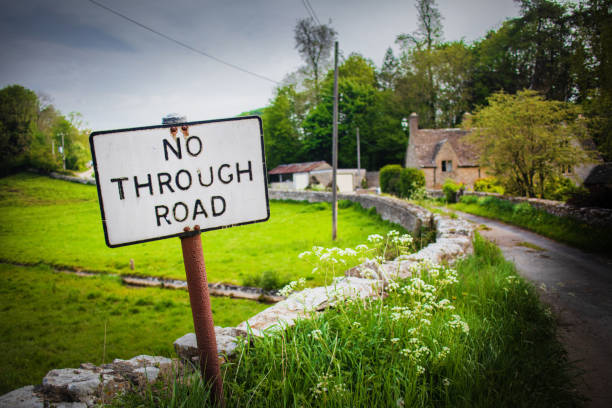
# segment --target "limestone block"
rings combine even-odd
[[[114,388],[118,386],[117,375],[128,380],[133,383],[138,384],[144,384],[154,382],[159,376],[168,374],[176,370],[176,362],[169,358],[157,356],[140,355],[128,360],[115,359],[112,364],[103,367],[110,370],[104,379],[108,384],[113,386]]]
[[[12,391],[4,395],[0,396],[0,408],[44,408],[44,399],[35,393],[35,386],[30,385]]]
[[[237,345],[235,340],[239,337],[247,337],[248,333],[235,327],[223,327],[215,326],[215,333],[217,345],[217,351],[219,356],[232,356]],[[182,359],[188,361],[192,361],[194,357],[198,357],[197,342],[195,333],[188,333],[175,341],[174,345],[177,355]]]
[[[263,330],[275,330],[294,325],[296,319],[324,309],[348,298],[363,298],[379,295],[381,288],[381,282],[373,279],[366,279],[354,277],[341,277],[335,279],[331,286],[310,288],[293,294],[283,301],[263,311],[237,326],[239,328],[245,330],[249,327],[254,330],[254,334],[261,335]]]
[[[474,229],[473,224],[468,221],[461,219],[452,219],[444,216],[436,215],[434,218],[436,229],[436,235],[438,238],[443,237],[447,237],[460,235],[465,236],[471,239],[473,237]]]
[[[67,369],[58,369],[52,370],[43,378],[42,385],[44,394],[52,401],[88,402],[92,402],[101,384],[101,379],[99,374],[91,370],[77,369],[65,368]]]

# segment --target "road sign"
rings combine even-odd
[[[203,231],[262,221],[269,219],[269,211],[261,119],[257,117],[238,118],[97,132],[91,133],[90,140],[106,242],[109,248],[182,235],[187,231],[197,229]]]

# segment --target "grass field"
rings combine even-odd
[[[421,270],[420,279],[399,281],[387,298],[370,301],[355,301],[341,304],[310,320],[301,320],[284,332],[241,344],[238,355],[224,366],[224,390],[227,406],[276,407],[576,407],[582,402],[573,389],[577,374],[568,363],[564,350],[555,337],[556,327],[550,312],[539,301],[535,288],[517,275],[513,264],[505,260],[498,248],[477,236],[475,240],[475,254],[457,264],[456,274],[448,269],[427,267]],[[114,402],[114,407],[207,407],[202,386],[176,381],[171,387],[161,386],[138,394],[128,394]]]
[[[33,265],[40,263],[59,267],[125,274],[137,274],[185,279],[179,239],[175,238],[112,249],[105,246],[95,186],[75,184],[26,173],[0,179],[0,261]],[[310,277],[311,265],[296,261],[299,253],[316,245],[331,246],[331,206],[326,203],[310,204],[272,201],[270,206],[271,216],[268,222],[208,232],[202,234],[208,281],[241,284],[252,281],[266,272],[281,283],[301,277]],[[392,229],[403,230],[396,225],[381,220],[376,216],[354,207],[339,210],[338,240],[333,244],[340,247],[354,246],[365,241],[368,235],[375,233],[384,234]],[[321,277],[313,277],[312,285],[322,283]],[[135,270],[129,268],[131,258],[134,260]]]
[[[123,286],[118,277],[100,275],[91,277],[84,277],[53,271],[48,266],[26,267],[0,264],[0,365],[0,395],[18,387],[29,384],[39,384],[45,374],[52,368],[75,367],[84,362],[98,364],[111,361],[115,358],[130,358],[140,354],[175,356],[172,344],[178,337],[193,331],[193,321],[187,291],[152,288],[132,288]],[[234,326],[270,305],[252,301],[211,297],[214,322],[220,326]]]

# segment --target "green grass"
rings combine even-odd
[[[424,270],[421,275],[424,282],[435,287],[435,291],[416,282],[405,281],[388,297],[367,302],[357,301],[338,306],[309,320],[300,320],[294,327],[241,345],[238,354],[223,367],[225,400],[228,406],[277,407],[564,407],[580,406],[582,400],[574,392],[575,373],[567,362],[565,352],[556,338],[556,325],[550,313],[539,301],[535,289],[516,274],[513,264],[504,260],[498,248],[477,236],[475,240],[475,254],[457,264],[457,283],[446,283],[454,274],[445,268]],[[205,404],[203,387],[177,380],[170,388],[161,385],[139,393],[130,393],[114,401],[114,406],[143,407],[172,406],[195,407]]]
[[[590,252],[596,252],[609,255],[612,244],[612,233],[610,229],[598,228],[568,217],[559,217],[537,209],[526,203],[516,204],[494,197],[462,196],[459,203],[447,205],[449,208],[477,215],[500,220],[515,225],[522,227],[547,237]]]
[[[173,341],[194,329],[187,291],[152,288],[130,288],[122,285],[118,277],[105,276],[83,277],[54,271],[47,266],[25,267],[0,264],[0,364],[0,395],[19,387],[30,384],[39,384],[46,373],[53,368],[75,367],[84,362],[99,364],[111,361],[115,358],[130,358],[140,354],[174,356]],[[234,326],[269,306],[251,301],[211,297],[214,322],[220,326]],[[106,326],[106,351],[104,356],[104,336]]]
[[[112,249],[105,246],[95,186],[76,184],[26,173],[0,179],[0,260],[11,263],[32,264],[42,263],[60,267],[126,274],[137,274],[185,279],[179,239],[169,239]],[[267,222],[208,232],[202,235],[208,281],[240,284],[259,281],[262,276],[276,276],[276,286],[300,277],[310,277],[311,265],[296,261],[298,254],[314,245],[331,246],[331,206],[326,203],[272,202],[270,203],[271,217]],[[352,247],[364,241],[369,234],[376,233],[384,234],[391,229],[404,230],[395,225],[381,220],[377,215],[354,206],[347,206],[339,211],[338,240],[332,244],[341,247]],[[315,277],[311,284],[322,284],[321,278]],[[135,270],[129,270],[130,259],[134,260]]]

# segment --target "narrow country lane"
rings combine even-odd
[[[584,384],[580,384],[581,392],[592,400],[587,403],[588,407],[612,408],[612,260],[576,249],[522,229],[482,217],[456,211],[456,214],[470,221],[487,226],[479,231],[481,235],[496,243],[501,249],[506,258],[514,262],[520,274],[530,280],[538,287],[542,300],[551,306],[558,318],[560,339],[566,347],[570,360],[585,372]]]

